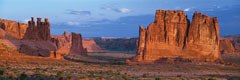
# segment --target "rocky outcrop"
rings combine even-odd
[[[87,49],[83,47],[82,41],[82,37],[81,34],[79,34],[72,32],[72,40],[70,52],[71,54],[75,54],[86,55],[87,53]]]
[[[52,36],[51,41],[52,42],[56,45],[57,48],[59,49],[63,47],[68,45],[68,43],[71,43],[71,35],[70,35],[66,32],[65,32],[61,35],[56,35]]]
[[[54,43],[57,48],[57,51],[62,54],[68,54],[70,50],[71,46],[71,40],[72,36],[66,32],[65,32],[61,35],[52,35],[51,42]]]
[[[231,41],[227,39],[223,39],[221,40],[220,41],[220,50],[222,54],[231,54],[235,52],[236,51]]]
[[[50,24],[47,18],[46,17],[43,23],[41,20],[41,18],[37,18],[37,23],[35,26],[34,18],[32,17],[30,21],[28,23],[28,27],[26,33],[24,37],[24,39],[33,40],[43,40],[47,41],[51,39],[50,36]]]
[[[2,29],[13,38],[20,39],[22,39],[24,37],[26,30],[28,26],[27,24],[14,21],[2,19],[0,19],[0,28]]]
[[[94,40],[95,39],[83,39],[83,47],[87,49],[87,52],[105,52],[105,50],[98,45],[96,43]]]
[[[195,12],[191,24],[190,22],[184,12],[185,11],[175,10],[157,10],[155,17],[155,21],[149,25],[147,29],[144,29],[144,27],[140,27],[139,32],[139,38],[138,45],[137,56],[132,59],[132,61],[145,62],[155,62],[163,58],[178,58],[180,57],[184,59],[196,60],[205,61],[215,61],[220,59],[219,48],[219,39],[220,41],[219,32],[217,18],[211,18],[207,16],[200,13]]]

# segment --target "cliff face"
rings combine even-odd
[[[96,43],[94,40],[95,39],[83,39],[82,43],[83,41],[83,47],[87,49],[87,52],[105,52],[105,50],[98,45]]]
[[[230,40],[226,39],[222,39],[221,41],[220,39],[220,50],[222,54],[231,54],[235,52],[236,51],[235,48]]]
[[[14,21],[2,19],[0,19],[0,28],[2,29],[8,34],[12,37],[18,39],[22,39],[24,37],[26,30],[28,26],[27,24],[21,23]]]
[[[220,39],[219,30],[218,21],[216,17],[212,18],[209,17],[209,16],[199,13],[195,12],[192,20],[193,20],[190,26],[189,25],[189,30],[186,38],[186,42],[184,50],[185,50],[184,52],[188,58],[193,58],[204,59],[208,61],[212,61],[216,60],[220,58],[219,47]]]
[[[72,34],[72,40],[70,52],[72,54],[77,54],[86,55],[87,51],[87,49],[83,47],[82,41],[82,37],[81,34],[73,33]]]
[[[160,60],[158,59],[169,57],[167,58],[180,57],[193,60],[195,60],[214,61],[220,59],[219,48],[219,30],[218,25],[217,18],[211,18],[205,15],[195,12],[193,18],[193,20],[191,24],[184,12],[182,11],[176,10],[178,11],[170,10],[158,10],[156,13],[155,17],[155,21],[149,25],[147,29],[144,29],[144,27],[140,27],[139,31],[138,52],[137,50],[138,55],[133,59],[139,62],[145,61],[143,62],[154,62]]]
[[[24,37],[24,39],[33,40],[46,40],[46,41],[50,40],[50,23],[49,23],[47,18],[46,17],[43,23],[41,20],[41,18],[37,18],[37,23],[35,26],[34,18],[32,17],[30,21],[28,23],[28,27],[26,33]]]

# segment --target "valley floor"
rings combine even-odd
[[[131,66],[124,64],[124,60],[132,56],[132,55],[128,54],[114,53],[89,53],[89,56],[66,56],[68,59],[62,60],[51,59],[46,57],[37,57],[29,56],[21,54],[12,54],[14,53],[6,54],[0,54],[0,80],[11,79],[21,79],[40,80],[38,79],[45,80],[60,80],[58,79],[67,80],[108,80],[139,80],[137,79],[146,80],[186,80],[190,79],[195,80],[223,80],[227,79],[232,80],[240,80],[240,69],[239,65],[227,65],[216,63],[208,63],[204,62],[198,63],[179,63],[181,62],[175,63],[163,63],[147,65],[133,65]],[[226,61],[235,61],[231,59],[240,59],[238,54],[238,58],[231,58],[237,56],[228,56]]]

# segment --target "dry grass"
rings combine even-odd
[[[34,80],[38,79],[47,80],[51,79],[52,80],[57,80],[61,79],[66,80],[76,80],[81,79],[86,80],[90,79],[95,80],[134,80],[138,79],[147,80],[186,80],[190,79],[197,80],[203,80],[234,79],[238,80],[240,75],[240,67],[233,66],[214,63],[203,63],[205,62],[197,63],[161,63],[153,65],[138,65],[130,66],[123,64],[112,64],[112,62],[117,61],[121,61],[124,57],[127,58],[131,56],[125,54],[121,56],[121,54],[104,54],[106,53],[96,54],[96,53],[89,56],[82,56],[74,57],[75,61],[61,60],[49,59],[51,58],[36,57],[19,54],[0,54],[0,79],[27,79]],[[87,63],[89,58],[97,63]],[[102,60],[107,62],[103,64],[101,62],[97,62],[99,60],[100,61]],[[84,59],[81,58],[85,58],[85,61],[81,63]]]

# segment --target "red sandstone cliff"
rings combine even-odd
[[[145,62],[154,62],[159,60],[162,58],[173,58],[180,57],[186,59],[194,60],[207,61],[215,61],[219,59],[220,59],[219,48],[220,37],[219,36],[219,30],[218,25],[217,18],[211,18],[205,15],[195,12],[193,18],[191,25],[187,17],[183,11],[176,10],[157,10],[155,17],[155,21],[149,25],[147,29],[144,29],[144,27],[140,27],[139,32],[139,38],[137,56],[132,59],[132,61]]]
[[[20,39],[22,39],[24,37],[26,30],[28,26],[27,24],[14,21],[2,19],[0,19],[0,28],[2,29],[13,38]]]
[[[201,60],[214,61],[220,59],[219,47],[220,45],[220,39],[219,30],[218,21],[216,17],[212,18],[209,17],[209,16],[199,13],[195,12],[193,16],[192,22],[190,26],[189,27],[188,25],[189,29],[186,39],[186,43],[184,49],[184,56],[186,56],[188,58],[192,58],[196,59],[196,58]]]
[[[83,47],[87,49],[87,52],[105,52],[105,50],[98,45],[96,43],[94,40],[95,39],[83,39]]]
[[[235,48],[230,40],[226,39],[222,39],[221,41],[220,39],[220,50],[222,54],[231,54],[235,52],[236,51]]]

